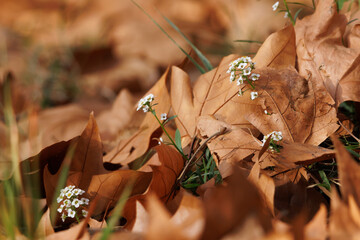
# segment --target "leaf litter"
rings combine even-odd
[[[344,36],[349,20],[348,15],[338,12],[334,0],[317,1],[315,12],[270,35],[259,48],[252,62],[256,62],[254,73],[261,76],[255,81],[245,81],[237,85],[230,81],[229,65],[241,56],[234,54],[225,56],[215,68],[193,79],[184,65],[176,66],[172,63],[145,96],[154,94],[154,103],[146,103],[155,110],[144,114],[136,111],[136,96],[126,90],[120,91],[112,106],[102,107],[99,116],[87,112],[84,106],[74,104],[47,110],[33,111],[39,131],[46,131],[36,155],[28,146],[34,146],[36,138],[20,137],[21,160],[19,166],[25,190],[13,198],[20,199],[26,197],[44,199],[45,207],[35,233],[51,238],[88,239],[102,238],[109,231],[111,238],[145,239],[357,239],[360,231],[359,153],[359,146],[350,144],[352,136],[358,134],[357,124],[349,137],[344,131],[339,141],[338,131],[345,126],[339,123],[341,113],[340,107],[347,101],[360,102],[359,68],[360,62],[358,25],[353,26],[347,36]],[[62,222],[60,213],[52,210],[60,207],[56,200],[60,188],[73,185],[83,191],[82,197],[89,199],[89,206],[82,205],[90,216],[78,216],[76,211],[68,210],[68,217]],[[188,191],[182,184],[183,178],[189,177],[188,172],[192,172],[191,177],[200,179],[195,191]],[[114,228],[108,229],[118,210],[118,204],[129,191]],[[8,194],[9,182],[15,180],[3,178],[0,189]],[[16,111],[21,111],[23,97],[13,98]],[[34,120],[19,121],[19,128],[29,129]],[[222,180],[209,179],[209,171],[218,171]],[[24,238],[26,234],[18,221],[18,229],[13,233]],[[4,131],[0,132],[2,138],[8,138],[11,134],[4,124]],[[0,223],[9,215],[11,209],[4,213]],[[78,206],[74,201],[68,207],[74,209]],[[168,121],[161,116],[175,116]],[[280,133],[281,138],[273,138],[274,133]],[[118,45],[114,48],[121,52],[123,46]],[[8,155],[1,156],[5,165]],[[2,206],[8,203],[6,199],[0,201]],[[170,138],[177,138],[173,147]],[[117,42],[121,36],[113,35]],[[21,91],[12,94],[23,96]],[[144,50],[145,55],[154,55]],[[6,150],[7,144],[0,144]]]

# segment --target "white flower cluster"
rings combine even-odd
[[[240,85],[244,83],[244,81],[250,82],[251,81],[253,82],[259,79],[260,75],[261,74],[256,74],[251,71],[255,68],[255,64],[250,57],[246,56],[247,57],[242,57],[235,60],[229,64],[229,68],[227,72],[228,73],[230,73],[230,82],[234,82],[236,79],[237,85]],[[251,92],[251,99],[253,100],[257,98],[259,93],[255,92]],[[242,95],[243,91],[239,90],[239,95]]]
[[[281,149],[281,146],[277,144],[277,143],[283,139],[282,132],[280,131],[274,131],[270,133],[263,137],[262,144],[263,147],[267,139],[271,136],[270,144],[269,149],[273,150],[272,151],[276,150],[275,151],[279,152],[279,146]]]
[[[145,97],[146,98],[140,99],[140,100],[138,104],[137,111],[141,109],[145,112],[148,112],[150,108],[150,104],[154,99],[154,95],[152,94],[150,94]]]
[[[62,212],[61,218],[63,222],[65,221],[67,217],[79,219],[79,215],[77,215],[80,211],[81,209],[81,215],[82,217],[86,217],[88,212],[84,209],[84,206],[89,205],[89,199],[85,198],[83,198],[79,199],[78,197],[83,194],[85,193],[85,191],[75,187],[74,185],[70,185],[61,190],[60,193],[59,197],[57,199],[57,203],[61,204],[57,210],[61,215]]]

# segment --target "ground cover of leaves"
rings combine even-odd
[[[229,64],[241,56],[233,54],[224,57],[214,69],[194,79],[187,72],[186,61],[179,65],[171,65],[163,69],[162,75],[144,95],[153,94],[156,114],[159,119],[163,113],[176,117],[164,127],[174,140],[178,128],[183,154],[192,154],[202,144],[208,149],[222,178],[220,182],[212,178],[192,192],[180,185],[178,179],[187,163],[176,147],[166,144],[169,140],[152,114],[136,111],[138,97],[126,90],[120,91],[112,105],[97,114],[77,105],[68,105],[37,112],[17,121],[18,129],[12,126],[7,114],[5,100],[2,116],[7,124],[0,122],[0,134],[4,140],[19,132],[19,141],[20,176],[25,189],[16,198],[19,209],[25,209],[29,203],[42,207],[41,215],[34,224],[32,237],[45,237],[51,239],[101,239],[112,215],[116,215],[117,203],[128,193],[119,217],[108,238],[142,239],[358,239],[360,235],[360,174],[357,122],[360,116],[346,116],[339,111],[345,101],[350,102],[359,108],[360,96],[360,24],[348,24],[350,15],[337,12],[337,4],[331,0],[319,0],[313,13],[297,21],[294,26],[289,24],[267,37],[252,60],[256,63],[254,73],[261,75],[254,83],[258,96],[252,100],[249,85],[230,83]],[[64,171],[68,171],[65,186],[73,185],[84,191],[82,197],[89,199],[86,216],[81,216],[79,222],[70,216],[63,221],[59,212],[50,210],[59,208],[58,185]],[[21,112],[26,102],[21,92],[16,89],[16,81],[11,73],[3,78],[1,88],[12,87],[13,110]],[[271,151],[268,140],[264,145],[261,138],[274,131],[280,131],[283,137],[279,151]],[[316,170],[320,164],[331,167],[337,174],[331,183]],[[11,181],[17,177],[8,173],[12,165],[3,160],[1,190],[5,181]],[[29,212],[24,210],[19,216],[17,237],[26,239],[23,227]],[[1,140],[2,158],[10,159],[12,155],[9,142]],[[349,152],[340,140],[350,139],[358,145]],[[51,41],[38,35],[38,41]],[[158,55],[144,51],[147,57]],[[4,212],[6,200],[0,200]],[[116,45],[119,54],[123,46]],[[1,231],[0,236],[6,238],[5,231]],[[22,136],[22,132],[29,132],[27,137]],[[97,81],[94,90],[102,83]],[[2,229],[5,221],[1,217]],[[244,93],[239,96],[239,88]]]

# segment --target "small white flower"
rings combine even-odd
[[[161,120],[166,120],[167,118],[167,114],[166,113],[162,113],[161,116]]]
[[[85,218],[87,215],[88,213],[89,212],[83,209],[82,212],[82,214]]]
[[[154,95],[152,94],[147,95],[144,99],[140,99],[139,103],[138,104],[137,111],[141,109],[143,109],[144,112],[148,112],[149,108],[149,104],[154,100]]]
[[[63,199],[63,197],[59,196],[57,199],[57,203],[60,203]]]
[[[81,198],[81,202],[85,205],[88,205],[89,203],[89,199],[85,198]]]
[[[65,220],[67,217],[64,212],[61,217],[62,221],[65,222]]]
[[[243,94],[242,90],[240,89],[238,93],[238,96],[242,96]]]
[[[72,205],[76,207],[74,208],[78,208],[80,205],[81,203],[82,205],[82,201],[78,200],[80,199],[75,198],[72,202]]]
[[[251,73],[250,79],[253,81],[255,81],[259,79],[260,75],[261,74],[257,74],[253,73],[252,75]]]
[[[285,12],[284,17],[284,18],[288,18],[289,17],[289,13],[287,12]]]
[[[251,92],[251,100],[253,100],[257,98],[258,96],[258,92]]]
[[[72,192],[74,195],[79,195],[81,191],[81,189],[75,188],[77,189],[73,189]]]
[[[66,207],[70,207],[71,205],[71,201],[69,199],[65,199],[67,200],[63,200],[65,201],[63,202]]]
[[[84,190],[80,190],[79,196],[80,195],[81,195],[85,193],[85,191]]]
[[[57,210],[60,214],[62,212],[65,205],[63,204],[60,206],[59,207]]]
[[[268,111],[266,110],[264,110],[264,112],[267,116],[268,115]]]
[[[237,80],[237,85],[239,85],[243,84],[245,79],[244,78],[244,77],[240,75],[238,79]]]
[[[73,192],[72,191],[68,191],[65,195],[66,197],[70,199],[73,195]]]
[[[245,63],[240,63],[238,67],[238,69],[244,69],[247,65],[247,63],[243,62]]]
[[[248,76],[246,75],[250,75],[252,69],[250,68],[252,67],[249,67],[243,70],[243,75]]]
[[[243,61],[248,63],[252,63],[252,59],[250,57],[246,56],[247,57],[244,57]]]
[[[76,212],[71,209],[68,209],[68,217],[74,218],[75,216]]]
[[[274,11],[276,11],[279,5],[279,1],[276,2],[276,3],[272,5],[273,12]]]
[[[264,143],[262,144],[263,146],[266,141],[270,136],[271,134],[271,140],[276,141],[281,141],[283,139],[282,134],[282,132],[280,131],[276,132],[278,131],[274,131],[270,133],[265,136],[264,135],[262,142]]]

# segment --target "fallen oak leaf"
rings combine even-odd
[[[260,79],[256,82],[256,87],[259,97],[253,101],[255,106],[242,114],[248,121],[265,135],[273,131],[282,131],[283,139],[291,142],[308,143],[314,145],[318,145],[322,142],[329,136],[336,131],[338,127],[335,108],[327,103],[319,101],[310,81],[308,81],[301,77],[293,67],[284,69],[262,68],[255,71],[260,74]],[[263,113],[266,109],[267,113]]]
[[[295,25],[296,41],[298,60],[299,74],[305,77],[310,73],[315,82],[314,85],[315,92],[320,90],[319,95],[323,93],[325,85],[326,90],[334,101],[329,101],[328,97],[323,96],[325,102],[338,106],[343,101],[347,100],[360,101],[359,95],[354,94],[359,92],[359,78],[352,79],[352,83],[347,82],[346,84],[350,84],[352,88],[347,87],[342,92],[343,84],[342,78],[357,58],[360,52],[354,49],[343,46],[342,39],[348,20],[346,16],[337,12],[337,7],[335,2],[330,0],[318,1],[314,14],[297,21]]]

